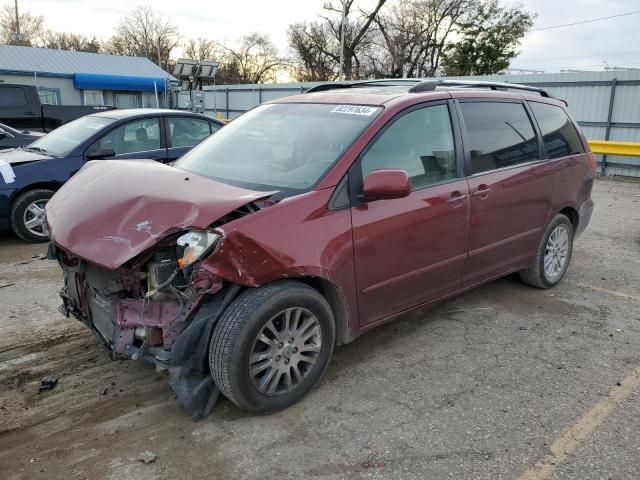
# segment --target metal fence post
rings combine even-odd
[[[225,88],[225,102],[226,114],[226,118],[229,119],[230,112],[229,109],[229,88]]]
[[[262,102],[262,87],[259,87],[258,90],[258,104],[261,104]]]
[[[616,89],[617,83],[617,78],[613,78],[611,82],[609,106],[606,126],[605,135],[605,141],[610,140],[610,135],[612,124],[612,118],[614,106]],[[601,175],[606,175],[606,170],[607,156],[605,153],[602,157]]]

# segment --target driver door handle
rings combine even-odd
[[[468,196],[467,194],[462,194],[458,191],[456,191],[451,193],[451,197],[446,201],[448,204],[452,204],[455,207],[459,207]]]

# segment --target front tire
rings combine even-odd
[[[46,189],[34,189],[23,193],[16,198],[12,205],[10,216],[11,223],[11,227],[14,233],[22,239],[29,242],[47,242],[49,234],[44,214],[44,209],[46,204],[53,195],[53,191]]]
[[[545,289],[552,287],[559,283],[565,275],[571,259],[573,246],[574,228],[568,217],[562,214],[557,214],[548,225],[540,243],[532,266],[525,270],[519,272],[520,277],[523,282],[532,286]]]
[[[210,344],[209,357],[211,373],[217,386],[225,396],[243,410],[255,413],[266,413],[286,408],[304,397],[320,379],[327,368],[333,349],[335,337],[335,326],[332,311],[325,299],[314,289],[300,282],[292,280],[284,280],[260,287],[249,289],[240,294],[223,313],[216,326]]]

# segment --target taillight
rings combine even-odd
[[[592,152],[588,152],[588,158],[591,165],[593,171],[596,172],[597,168],[597,160],[596,155]]]

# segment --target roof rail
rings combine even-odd
[[[306,90],[305,93],[310,93],[336,89],[351,88],[374,86],[386,87],[415,85],[423,81],[420,79],[404,79],[385,79],[363,80],[344,82],[337,82],[325,83],[313,86]]]
[[[519,90],[538,93],[541,97],[555,98],[542,88],[527,85],[503,82],[483,81],[449,80],[434,78],[428,79],[389,79],[367,80],[337,83],[326,83],[317,85],[308,89],[305,93],[317,92],[335,89],[353,88],[360,87],[373,87],[410,86],[408,93],[417,93],[430,91],[434,91],[438,86],[449,87],[476,88],[487,88],[493,90]]]
[[[488,88],[492,90],[506,90],[510,89],[530,91],[538,93],[542,96],[552,98],[546,91],[541,88],[526,85],[501,82],[479,81],[467,81],[451,80],[429,79],[420,82],[409,89],[409,93],[416,93],[435,90],[437,86],[454,87],[483,88]]]

